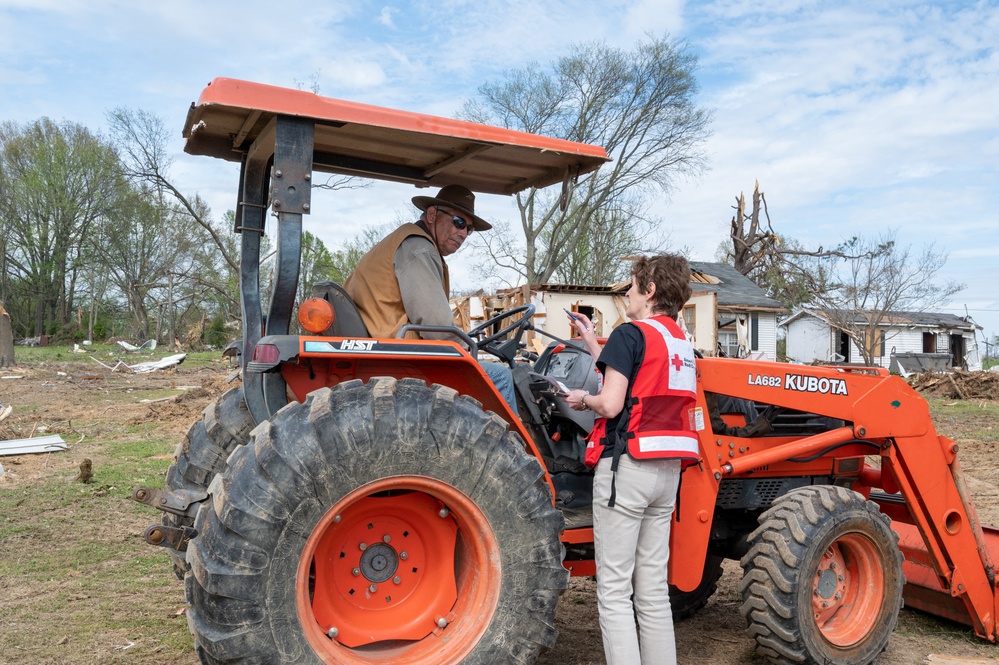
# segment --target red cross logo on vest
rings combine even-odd
[[[675,353],[672,360],[670,362],[675,368],[676,371],[680,371],[683,366],[683,362],[680,357],[678,353]]]

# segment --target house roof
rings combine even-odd
[[[895,327],[946,328],[960,329],[971,331],[983,328],[974,323],[956,315],[947,313],[898,311],[900,312],[888,312],[885,323]],[[802,308],[786,319],[780,325],[785,326],[804,316],[811,316],[828,322],[828,315],[826,311],[818,308]],[[835,310],[840,312],[845,310]]]
[[[690,265],[695,277],[692,281],[696,283],[696,290],[701,291],[716,292],[719,308],[739,307],[758,310],[785,311],[784,306],[778,301],[768,297],[763,289],[730,265],[721,263],[690,261]],[[698,274],[715,278],[718,283],[713,283],[709,280],[697,278]]]

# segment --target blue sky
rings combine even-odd
[[[649,31],[685,40],[699,58],[700,105],[713,110],[712,137],[706,146],[710,170],[653,203],[677,246],[688,248],[693,259],[710,260],[726,235],[735,197],[761,182],[776,231],[811,245],[831,246],[854,235],[898,229],[900,239],[918,249],[930,241],[950,256],[942,277],[969,285],[945,310],[963,315],[965,306],[989,336],[999,331],[999,2],[833,2],[802,0],[724,0],[713,2],[646,0],[363,2],[174,1],[157,3],[116,0],[0,0],[0,121],[30,122],[42,116],[77,122],[104,131],[106,111],[120,105],[155,112],[175,131],[173,179],[185,192],[199,192],[219,215],[234,205],[237,170],[232,164],[183,155],[180,132],[188,106],[213,77],[226,76],[291,87],[308,86],[314,74],[323,95],[451,117],[480,85],[533,60],[545,63],[565,53],[571,43],[598,40],[629,49]],[[333,247],[367,227],[410,218],[413,187],[381,185],[322,199],[306,226]],[[514,206],[508,198],[481,196],[480,210],[492,220],[514,220]],[[454,260],[453,287],[478,286],[468,255]]]

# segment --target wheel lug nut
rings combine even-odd
[[[404,551],[400,553],[400,557],[403,561],[404,560],[408,559],[408,553]]]
[[[377,585],[373,584],[372,583],[369,587],[369,591],[374,594],[377,590]]]
[[[830,562],[829,567],[830,569],[835,570],[837,567],[835,562]]]
[[[837,600],[841,600],[842,598],[842,594],[840,593],[836,593],[834,597],[836,601]]]
[[[360,570],[360,569],[355,567],[354,569],[353,567],[352,574],[354,576],[359,576],[361,571]]]
[[[365,551],[367,548],[367,544],[363,542],[360,542],[358,546],[361,551]]]
[[[837,576],[837,580],[840,581],[844,581],[844,575],[840,574]]]
[[[395,576],[393,579],[393,583],[397,585],[401,583],[401,579],[399,576]]]
[[[387,534],[382,537],[383,542],[388,543],[391,541],[391,536]]]
[[[327,634],[330,639],[333,639],[337,637],[338,633],[338,629],[335,627],[331,627],[328,632]]]
[[[448,621],[443,617],[438,617],[436,621],[436,625],[440,628],[444,628],[448,625]]]

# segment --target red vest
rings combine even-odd
[[[696,430],[701,428],[695,408],[696,396],[696,373],[694,349],[675,322],[665,315],[632,322],[642,331],[645,342],[645,351],[640,365],[630,384],[630,398],[625,405],[629,415],[627,429],[627,449],[632,458],[639,459],[678,458],[687,464],[699,461],[699,446]]]

